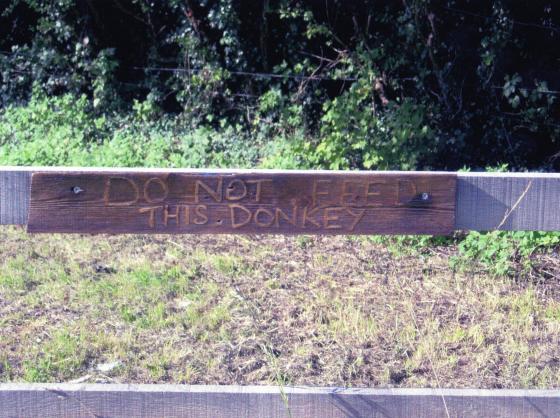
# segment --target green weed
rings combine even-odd
[[[522,271],[527,271],[531,266],[531,256],[538,251],[546,251],[555,248],[560,242],[560,232],[541,232],[537,231],[529,232],[521,231],[511,232],[505,231],[477,232],[473,231],[466,235],[464,239],[459,243],[459,258],[454,259],[455,263],[463,266],[474,261],[481,263],[493,275],[512,275],[516,268],[520,267]]]
[[[88,354],[81,336],[67,330],[59,330],[51,339],[40,345],[36,346],[33,357],[24,361],[23,368],[24,380],[31,382],[47,382],[65,380],[72,378],[86,366]]]

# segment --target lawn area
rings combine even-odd
[[[496,276],[475,261],[461,262],[455,244],[410,248],[366,237],[200,236],[141,236],[29,235],[20,227],[0,227],[0,381],[228,384],[268,384],[417,387],[541,388],[560,387],[560,262],[556,253],[536,254],[529,269],[520,267],[510,275]]]

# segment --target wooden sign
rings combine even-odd
[[[304,234],[445,234],[454,230],[456,176],[452,173],[337,172],[243,171],[222,172],[180,171],[158,172],[126,171],[42,172],[33,173],[28,224],[28,232],[115,233],[259,233]]]

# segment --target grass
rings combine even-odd
[[[453,243],[432,243],[428,250],[397,252],[394,246],[375,239],[355,237],[201,236],[128,236],[28,235],[19,227],[0,228],[0,381],[60,382],[83,378],[88,382],[247,384],[290,384],[415,387],[547,388],[560,386],[560,262],[551,254],[536,255],[531,271],[509,276],[490,275],[484,264],[473,263],[457,270],[450,260],[458,255]],[[100,373],[98,364],[115,362],[116,367]]]

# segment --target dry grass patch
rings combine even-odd
[[[452,247],[433,247],[421,253],[412,249],[404,254],[366,238],[353,237],[205,236],[126,236],[26,235],[21,229],[0,228],[0,381],[69,381],[80,378],[92,382],[149,382],[245,384],[267,383],[364,386],[521,387],[556,387],[560,385],[560,308],[557,277],[558,259],[547,254],[528,277],[490,277],[479,264],[457,271],[450,267],[450,257],[456,253]]]

